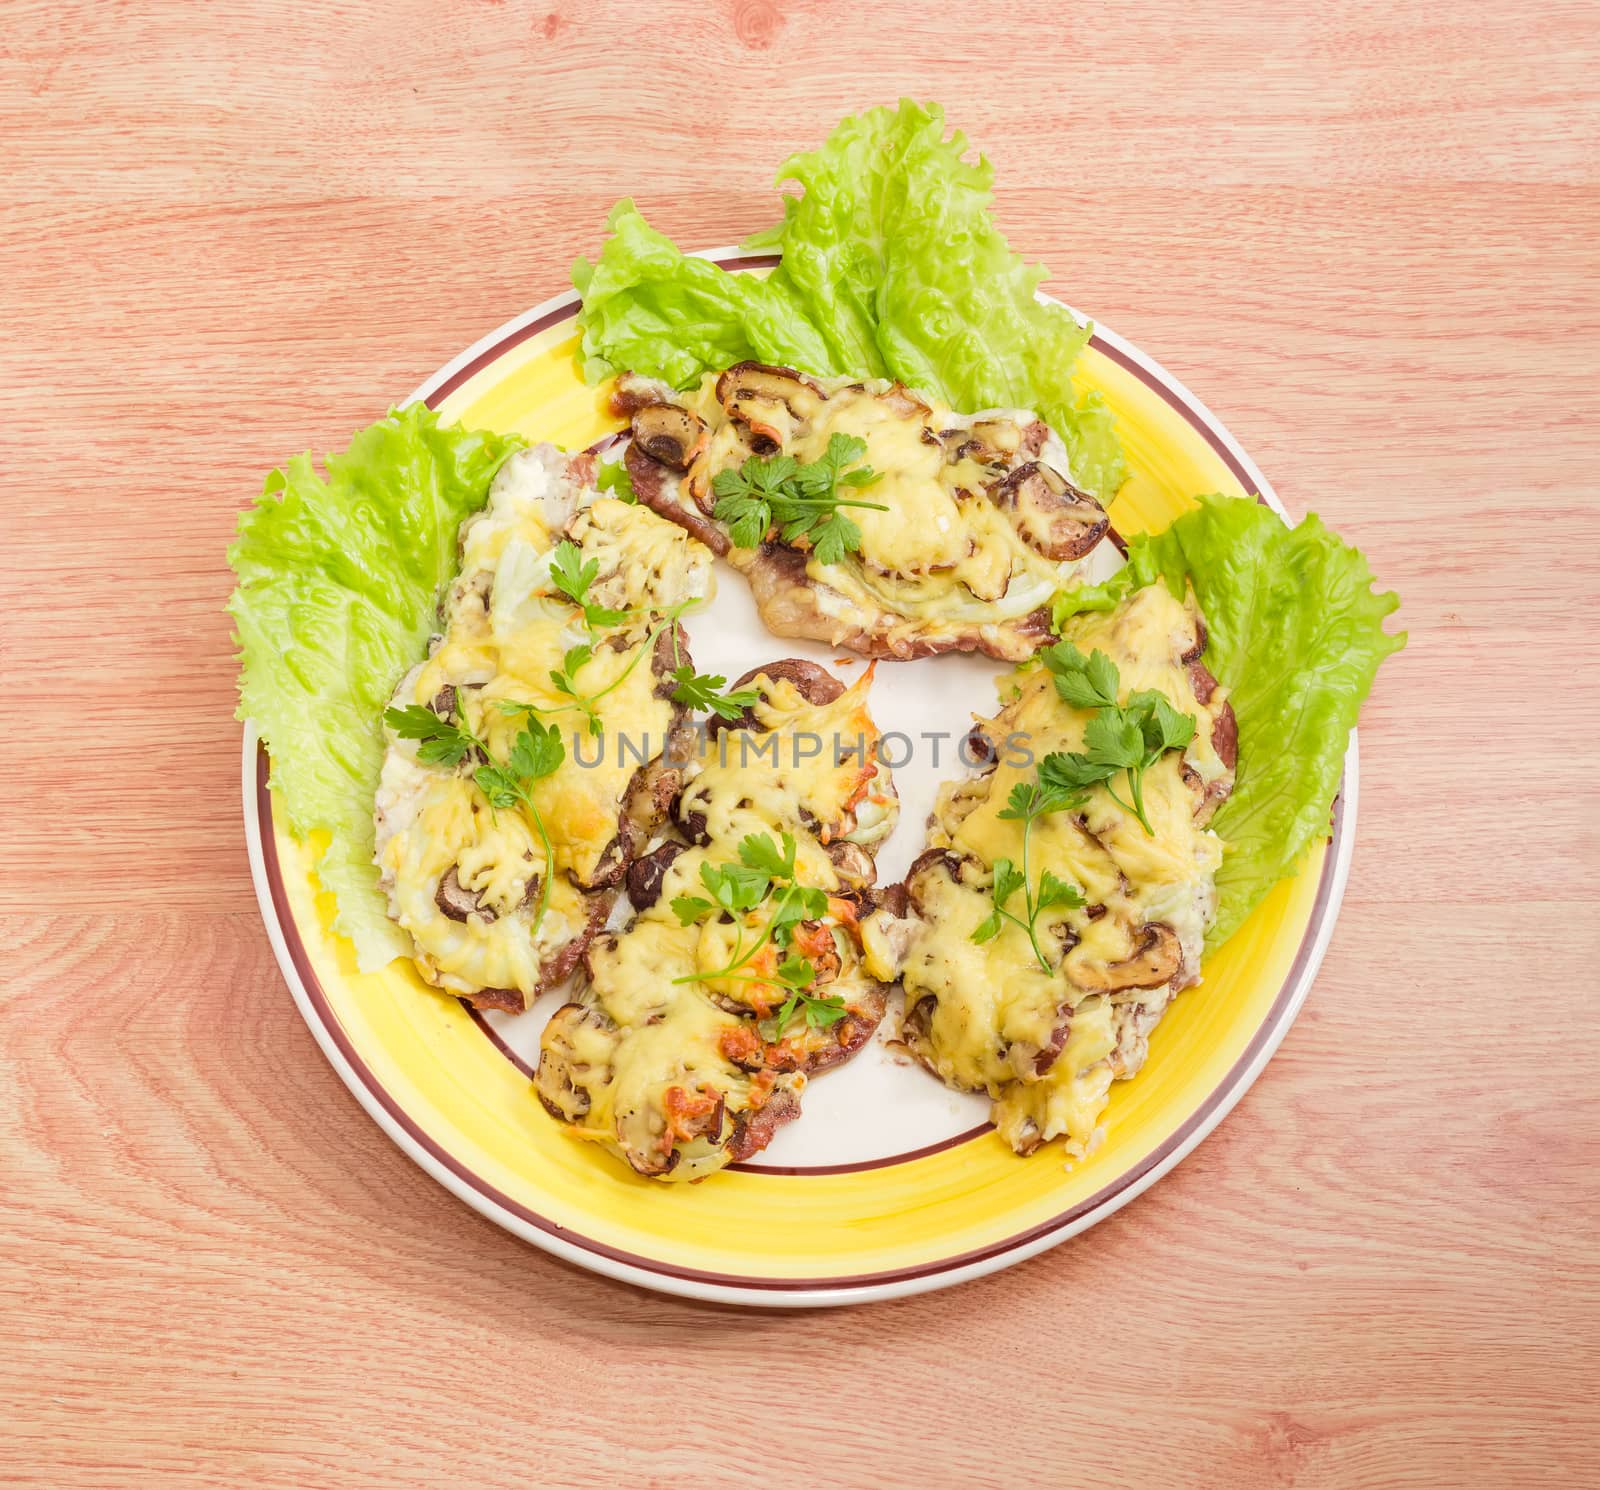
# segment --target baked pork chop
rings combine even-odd
[[[876,760],[878,735],[866,707],[867,677],[848,690],[815,664],[790,660],[758,669],[735,685],[756,695],[742,717],[706,732],[674,806],[672,831],[627,874],[632,916],[623,928],[597,936],[586,952],[589,986],[553,1016],[542,1037],[536,1087],[546,1109],[577,1136],[600,1142],[645,1177],[694,1180],[763,1149],[781,1125],[797,1117],[808,1076],[847,1059],[869,1039],[884,1015],[887,989],[864,968],[859,928],[873,877],[872,850],[894,827],[898,804],[887,770]]]
[[[1216,910],[1214,878],[1224,846],[1205,823],[1232,788],[1236,738],[1233,710],[1201,659],[1205,634],[1192,598],[1179,602],[1160,581],[1136,592],[1110,613],[1079,616],[1068,623],[1063,641],[1003,682],[1005,701],[995,717],[979,721],[973,742],[981,773],[943,786],[930,821],[927,844],[893,901],[864,923],[867,971],[904,987],[903,1043],[928,1069],[955,1088],[989,1094],[996,1128],[1019,1153],[1061,1136],[1076,1157],[1093,1147],[1112,1079],[1134,1076],[1144,1062],[1150,1033],[1178,991],[1198,982],[1203,938]],[[1124,758],[1143,762],[1137,783],[1124,771],[1096,774],[1097,753],[1114,751],[1124,723],[1135,732]]]
[[[677,780],[662,758],[686,711],[671,700],[673,668],[689,661],[676,613],[710,594],[713,583],[710,552],[647,509],[599,495],[592,456],[567,457],[551,446],[536,446],[511,457],[494,482],[487,507],[461,525],[462,568],[442,607],[442,628],[426,660],[401,680],[391,709],[408,716],[407,729],[392,728],[376,800],[376,859],[391,915],[412,936],[414,961],[423,978],[478,1005],[520,1012],[543,989],[563,983],[602,927],[627,870],[657,830],[677,789]],[[490,759],[503,762],[531,720],[560,734],[563,759],[553,771],[532,783],[532,805],[496,803],[484,792],[485,751],[477,743],[452,752],[430,748],[430,717],[458,743],[482,742]],[[581,604],[568,592],[584,579]]]
[[[952,651],[979,651],[1003,660],[1020,661],[1051,639],[1049,604],[1056,590],[1102,575],[1117,563],[1107,515],[1096,499],[1072,485],[1064,446],[1043,421],[1025,409],[959,414],[894,382],[814,378],[788,368],[746,362],[705,378],[698,390],[682,395],[657,382],[623,373],[612,394],[613,409],[631,422],[625,463],[638,498],[695,534],[745,574],[767,628],[779,635],[812,638],[874,657],[908,659]],[[843,496],[842,527],[827,520],[834,499]],[[764,508],[754,506],[773,485],[780,494]]]

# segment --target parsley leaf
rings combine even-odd
[[[1150,837],[1155,834],[1143,804],[1143,774],[1169,750],[1186,748],[1196,734],[1195,718],[1179,712],[1161,692],[1148,689],[1132,693],[1124,706],[1116,704],[1121,679],[1114,663],[1098,649],[1088,658],[1068,642],[1061,642],[1040,653],[1062,699],[1073,707],[1095,710],[1085,728],[1083,752],[1055,752],[1040,762],[1039,781],[1060,792],[1082,792],[1102,782],[1113,801],[1135,816]],[[1110,782],[1123,771],[1127,774],[1129,802],[1117,795]]]
[[[714,518],[728,525],[730,539],[738,548],[756,548],[776,525],[784,543],[806,542],[822,563],[834,564],[861,547],[862,536],[858,525],[841,510],[849,506],[888,511],[883,505],[840,495],[839,486],[860,490],[879,478],[869,466],[845,469],[866,454],[867,446],[861,438],[835,433],[819,460],[800,466],[792,456],[750,457],[736,470],[721,471],[713,478]]]
[[[1052,968],[1038,940],[1037,925],[1041,912],[1051,906],[1082,908],[1087,902],[1079,889],[1047,870],[1042,873],[1037,890],[1032,886],[1029,862],[1032,829],[1038,818],[1082,803],[1078,794],[1041,780],[1017,782],[1008,797],[1008,807],[997,814],[1003,819],[1023,822],[1022,859],[1020,867],[1007,858],[998,858],[993,865],[992,908],[989,915],[970,933],[970,940],[981,945],[999,935],[1005,921],[1011,921],[1025,933],[1041,969],[1048,974]],[[1020,891],[1024,900],[1021,916],[1006,907]],[[1038,774],[1043,778],[1043,769],[1053,757],[1047,757]]]
[[[409,705],[403,708],[389,707],[384,714],[384,721],[400,738],[418,741],[417,757],[422,764],[455,766],[473,746],[472,736],[425,706]]]
[[[738,852],[741,863],[753,869],[763,870],[774,879],[792,879],[795,872],[796,843],[792,835],[785,832],[782,836],[782,848],[768,835],[748,835],[739,843]]]
[[[712,713],[729,721],[739,719],[745,710],[759,701],[759,693],[754,689],[743,689],[728,693],[722,692],[726,684],[725,676],[698,674],[688,663],[677,667],[672,675],[675,686],[671,696],[674,701],[692,709]]]
[[[848,1011],[843,998],[837,995],[818,996],[796,989],[779,1009],[773,1020],[773,1040],[781,1038],[785,1029],[797,1012],[803,1012],[805,1025],[811,1029],[829,1028],[844,1018]]]
[[[1068,641],[1062,641],[1041,652],[1040,657],[1045,667],[1052,673],[1057,691],[1063,700],[1073,707],[1087,709],[1116,706],[1119,683],[1119,671],[1105,653],[1096,649],[1088,659]]]
[[[711,898],[678,895],[670,906],[684,927],[716,911],[736,919],[757,908],[776,892],[778,896],[759,936],[747,949],[742,932],[727,964],[716,971],[690,974],[674,979],[675,983],[741,978],[741,973],[770,941],[783,949],[791,946],[795,927],[802,921],[822,918],[828,911],[828,896],[820,889],[795,883],[797,845],[792,835],[783,833],[780,842],[766,834],[747,835],[738,845],[738,862],[720,865],[701,864],[700,878]],[[790,955],[779,966],[775,976],[788,987],[805,969],[803,982],[810,983],[815,971],[806,959]],[[742,981],[771,982],[771,975],[759,978],[743,974]]]

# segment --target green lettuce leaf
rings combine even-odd
[[[1107,581],[1057,596],[1056,625],[1079,611],[1108,609],[1133,590],[1160,578],[1178,596],[1192,583],[1208,629],[1207,665],[1227,688],[1238,721],[1239,743],[1235,789],[1211,823],[1229,847],[1217,876],[1219,908],[1207,945],[1223,944],[1279,879],[1294,872],[1308,844],[1329,834],[1331,808],[1351,730],[1382,660],[1405,645],[1406,635],[1385,633],[1382,623],[1400,604],[1393,592],[1375,593],[1367,559],[1310,515],[1294,528],[1254,499],[1211,495],[1161,533],[1131,538],[1128,565]]]
[[[888,376],[939,395],[961,410],[1006,406],[1034,408],[1058,431],[1067,446],[1075,482],[1108,501],[1127,474],[1110,413],[1097,394],[1077,395],[1071,369],[1091,333],[1066,311],[1034,299],[1045,270],[1015,256],[989,214],[993,171],[987,160],[963,161],[968,142],[959,131],[945,140],[943,110],[903,100],[898,109],[878,108],[841,122],[821,149],[792,157],[780,169],[777,182],[795,181],[804,194],[785,197],[784,221],[746,244],[781,252],[781,264],[765,279],[727,272],[681,253],[625,200],[611,213],[611,234],[595,264],[579,259],[572,276],[581,295],[582,365],[591,382],[627,367],[686,388],[707,371],[744,358],[794,365],[818,375]]]
[[[387,918],[373,857],[373,801],[385,748],[379,715],[402,674],[425,653],[441,588],[456,571],[456,531],[463,518],[485,502],[491,477],[521,440],[439,424],[435,413],[416,403],[357,433],[344,453],[327,455],[325,480],[305,453],[269,474],[256,505],[242,514],[228,557],[239,581],[227,608],[234,620],[241,665],[239,718],[253,719],[270,749],[273,787],[297,838],[324,829],[332,839],[317,868],[321,883],[337,897],[336,928],[353,942],[363,971],[410,951],[407,939]]]

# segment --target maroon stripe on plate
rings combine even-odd
[[[1326,914],[1345,825],[1342,793],[1334,799],[1331,837],[1310,918],[1290,970],[1247,1048],[1201,1106],[1136,1166],[1093,1195],[1039,1225],[981,1248],[925,1265],[843,1276],[784,1279],[684,1268],[622,1250],[562,1227],[489,1184],[417,1123],[393,1098],[358,1052],[323,989],[290,909],[276,847],[267,751],[259,749],[256,787],[265,867],[273,909],[294,966],[320,1022],[351,1069],[377,1103],[421,1149],[483,1199],[534,1228],[591,1253],[663,1277],[770,1292],[802,1292],[873,1287],[932,1276],[989,1260],[1048,1236],[1109,1203],[1177,1151],[1230,1094],[1271,1037],[1309,961],[1318,929]],[[1090,344],[1136,375],[1182,415],[1217,452],[1247,491],[1253,484],[1237,459],[1196,410],[1130,357],[1095,337]],[[427,400],[432,407],[508,350],[574,312],[576,296],[504,337],[451,376]],[[985,1126],[881,1164],[902,1163],[969,1142],[989,1129]],[[773,1167],[765,1173],[839,1173],[880,1164],[817,1167],[800,1170]],[[529,1069],[480,1018],[477,1023],[525,1075]],[[735,263],[760,268],[776,263],[776,255],[716,261],[724,268]]]

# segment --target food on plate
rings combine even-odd
[[[764,624],[777,635],[812,638],[877,657],[907,659],[956,650],[978,650],[1004,660],[1021,661],[1049,639],[1053,595],[1085,578],[1110,525],[1102,504],[1069,480],[1066,449],[1044,421],[1025,409],[995,409],[963,414],[886,379],[817,378],[790,368],[744,361],[705,377],[697,391],[679,396],[662,382],[624,373],[617,381],[611,403],[631,421],[625,464],[636,496],[728,557],[749,582]]]
[[[975,753],[988,762],[981,774],[943,786],[930,823],[926,850],[916,861],[896,905],[875,912],[866,922],[867,968],[885,980],[898,976],[905,991],[904,1042],[920,1061],[951,1086],[990,1094],[996,1127],[1023,1154],[1058,1136],[1079,1156],[1092,1139],[1113,1078],[1133,1076],[1144,1062],[1148,1036],[1175,994],[1198,981],[1204,934],[1214,912],[1214,877],[1224,845],[1206,825],[1231,789],[1238,737],[1231,706],[1202,660],[1206,630],[1193,602],[1156,585],[1137,590],[1108,612],[1086,613],[1069,622],[1061,639],[1008,681],[1002,709],[975,727]]]
[[[586,952],[587,987],[553,1015],[543,1034],[536,1083],[543,1105],[578,1136],[602,1143],[643,1176],[696,1180],[765,1147],[779,1126],[797,1117],[807,1077],[849,1057],[872,1035],[884,1013],[887,990],[863,965],[859,925],[875,875],[872,852],[895,825],[899,805],[887,771],[877,760],[878,733],[867,707],[868,675],[849,688],[815,664],[792,659],[755,670],[734,685],[739,708],[707,730],[673,806],[673,831],[628,870],[627,888],[633,914],[624,926],[596,937]]]
[[[307,455],[272,473],[230,551],[241,662],[240,715],[259,726],[288,828],[317,850],[316,870],[363,972],[404,957],[441,992],[514,1016],[554,989],[566,1000],[544,1023],[533,1094],[560,1123],[649,1178],[697,1180],[758,1153],[798,1113],[805,1083],[885,1031],[949,1086],[988,1095],[1000,1135],[1021,1154],[1058,1140],[1073,1158],[1096,1146],[1113,1082],[1140,1070],[1165,1010],[1327,827],[1352,727],[1382,660],[1406,640],[1382,629],[1398,599],[1375,591],[1366,560],[1311,517],[1292,529],[1254,498],[1202,497],[1162,533],[1117,534],[1114,502],[1128,471],[1108,408],[1072,379],[1091,328],[1034,293],[1042,273],[1014,256],[989,214],[992,172],[934,107],[905,103],[844,120],[821,148],[784,163],[783,222],[750,242],[777,261],[739,274],[680,251],[623,201],[595,263],[578,262],[580,366],[626,429],[584,453],[443,423],[422,404],[390,413],[316,471]],[[734,682],[695,670],[687,627],[713,591],[714,556],[741,572],[767,630],[894,662],[972,651],[1015,665],[968,741],[980,764],[941,787],[921,851],[901,885],[877,886],[876,857],[899,813],[867,698],[872,668],[852,686],[800,658],[768,663]]]
[[[1150,1035],[1174,996],[1200,980],[1202,955],[1223,942],[1327,827],[1350,730],[1382,659],[1405,642],[1382,629],[1397,597],[1374,593],[1366,560],[1310,517],[1293,529],[1255,500],[1211,496],[1160,534],[1135,536],[1127,565],[1102,584],[1063,592],[1054,607],[1061,639],[1004,681],[1005,703],[973,736],[984,768],[942,787],[923,852],[900,891],[864,923],[868,969],[878,978],[899,977],[906,997],[901,1036],[908,1049],[951,1086],[989,1093],[998,1131],[1020,1153],[1060,1136],[1073,1156],[1093,1148],[1112,1079],[1131,1077],[1145,1063]]]
[[[609,912],[624,874],[661,822],[676,788],[676,770],[661,759],[687,712],[673,697],[677,669],[692,668],[679,616],[711,593],[710,554],[686,534],[643,507],[597,494],[595,460],[540,445],[511,456],[494,480],[487,507],[461,525],[461,566],[444,602],[444,631],[399,685],[385,717],[390,738],[376,799],[376,856],[392,917],[412,937],[414,962],[427,981],[478,1004],[520,1012],[542,989],[566,981]]]

